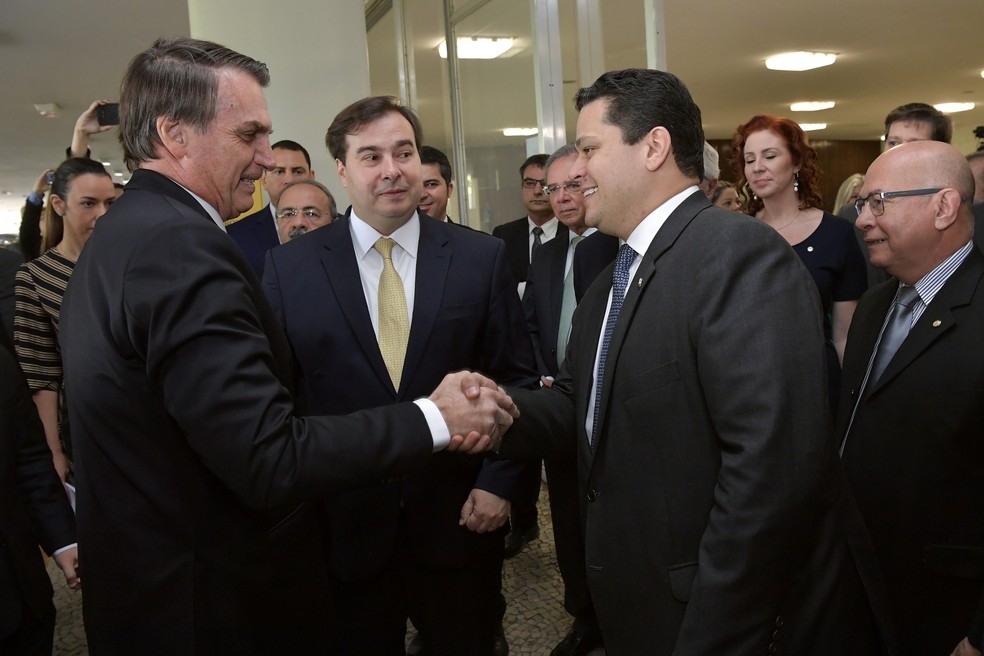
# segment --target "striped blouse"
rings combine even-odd
[[[17,358],[32,391],[45,390],[58,391],[62,383],[62,362],[57,338],[60,309],[64,293],[75,265],[73,261],[66,259],[53,248],[39,257],[22,265],[16,276],[15,293],[14,341]]]

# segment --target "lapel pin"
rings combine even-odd
[[[936,328],[940,327],[942,324],[941,320],[935,320],[932,324],[933,327]]]
[[[814,251],[814,247],[813,246],[809,246],[807,249],[807,251],[812,253]]]
[[[643,279],[644,278],[640,277],[637,282],[637,287],[641,289],[643,285]]]

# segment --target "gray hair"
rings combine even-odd
[[[547,175],[552,164],[561,159],[572,156],[577,156],[577,149],[572,145],[566,144],[562,146],[549,156],[544,165],[544,175]]]
[[[127,166],[132,172],[141,163],[157,159],[156,146],[163,145],[156,126],[158,118],[165,117],[190,124],[203,133],[216,117],[218,82],[215,72],[221,69],[235,69],[248,73],[263,87],[269,85],[269,70],[265,64],[216,43],[188,38],[160,39],[147,50],[135,56],[124,74],[120,94],[120,119],[119,136]]]
[[[713,146],[704,140],[703,149],[703,180],[710,182],[719,179],[720,175],[719,158],[719,153]]]
[[[338,216],[336,203],[333,195],[327,187],[321,183],[313,179],[308,179],[304,180],[298,180],[288,183],[281,191],[281,199],[284,192],[293,187],[300,185],[309,185],[318,189],[326,195],[329,201],[329,210],[333,219]]]

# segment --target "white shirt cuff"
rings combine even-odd
[[[58,555],[70,549],[77,547],[77,543],[73,543],[62,547],[54,551],[51,555],[53,557]]]
[[[434,444],[433,451],[436,452],[444,449],[450,444],[450,433],[446,423],[440,411],[434,402],[427,398],[420,398],[413,402],[421,409],[429,428]]]

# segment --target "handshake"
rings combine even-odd
[[[511,397],[493,381],[477,373],[462,371],[447,375],[429,398],[438,408],[448,427],[451,437],[447,450],[470,454],[498,449],[504,434],[519,415],[519,411]]]

